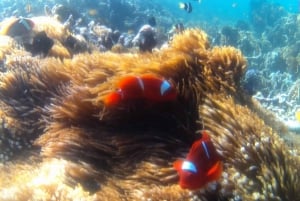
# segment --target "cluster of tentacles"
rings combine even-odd
[[[41,59],[24,57],[12,61],[6,65],[6,71],[1,74],[0,91],[0,106],[1,120],[0,135],[1,159],[4,165],[0,168],[0,200],[11,200],[9,193],[13,193],[18,200],[39,199],[49,199],[68,200],[73,198],[89,200],[189,200],[193,199],[208,200],[300,200],[297,190],[300,186],[299,158],[290,154],[289,149],[275,132],[255,113],[248,108],[253,104],[250,98],[245,95],[239,85],[246,68],[246,62],[240,51],[230,47],[210,47],[206,34],[198,29],[190,29],[179,35],[175,36],[167,48],[151,53],[134,53],[119,54],[107,52],[75,55],[71,58],[59,59],[50,57]],[[184,157],[194,140],[199,138],[199,131],[203,129],[208,130],[224,164],[224,172],[220,180],[200,190],[191,192],[180,188],[177,183],[178,179],[172,164],[177,158]],[[175,101],[146,104],[140,100],[127,103],[117,107],[106,107],[104,100],[107,94],[117,90],[117,83],[125,76],[131,75],[138,76],[150,73],[174,82],[178,94]]]

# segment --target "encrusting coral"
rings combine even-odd
[[[117,54],[111,52],[74,55],[72,59],[64,59],[46,58],[18,64],[2,76],[0,85],[2,126],[1,133],[1,142],[7,140],[15,143],[20,141],[41,149],[40,156],[37,150],[22,147],[18,149],[5,143],[1,144],[2,161],[10,160],[0,167],[0,200],[35,200],[46,199],[69,200],[82,198],[89,200],[187,200],[195,199],[204,200],[235,200],[239,197],[243,200],[288,200],[294,196],[292,200],[300,200],[296,192],[300,184],[298,167],[300,161],[288,152],[288,149],[280,139],[259,117],[244,106],[237,104],[243,99],[239,83],[246,67],[246,62],[240,51],[230,47],[217,47],[210,49],[206,33],[196,29],[190,29],[174,37],[168,48],[153,53]],[[198,138],[200,129],[207,129],[224,161],[224,172],[220,180],[202,190],[190,191],[181,189],[177,183],[178,178],[172,164],[177,158],[184,157],[194,140]],[[106,107],[103,101],[107,94],[116,90],[118,81],[128,75],[140,75],[149,73],[163,77],[175,84],[178,95],[175,102],[145,104],[142,99],[124,104],[119,107]],[[30,160],[19,157],[21,149]],[[12,122],[4,125],[3,122]]]

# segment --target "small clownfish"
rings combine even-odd
[[[5,26],[1,29],[0,34],[5,35],[11,36],[12,37],[16,37],[25,36],[31,33],[34,26],[34,22],[30,19],[21,17],[20,18],[16,18],[9,20]]]
[[[105,97],[104,102],[106,106],[115,106],[119,104],[123,101],[134,100],[138,100],[140,99],[152,102],[159,102],[174,101],[177,96],[177,91],[172,83],[164,79],[154,75],[146,74],[147,75],[135,76],[127,76],[120,80],[117,85],[118,90],[109,94]]]
[[[202,138],[194,142],[185,160],[178,160],[174,162],[173,166],[179,175],[179,185],[184,189],[188,189],[193,190],[198,189],[204,186],[211,181],[218,180],[220,177],[223,169],[221,160],[208,134],[203,130]]]

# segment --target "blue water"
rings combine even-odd
[[[190,0],[153,0],[149,1],[139,0],[114,0],[112,1],[126,2],[146,10],[150,4],[157,4],[159,8],[163,9],[175,16],[175,19],[186,24],[190,24],[194,25],[201,22],[209,23],[228,24],[234,24],[238,20],[248,21],[250,17],[250,2],[265,2],[280,5],[286,11],[290,13],[299,13],[299,0],[201,0],[201,2]],[[26,5],[30,4],[34,12],[33,15],[36,14],[43,15],[43,5],[48,5],[51,7],[57,3],[72,6],[76,10],[80,10],[84,12],[84,9],[91,9],[89,8],[97,9],[99,8],[98,4],[110,2],[111,0],[96,0],[92,1],[90,0],[85,1],[83,0],[52,0],[41,1],[29,0],[17,0],[13,1],[5,0],[0,0],[0,12],[4,10],[5,17],[7,17],[8,13],[14,13],[17,9],[21,15],[25,15],[22,11]],[[193,7],[193,13],[188,13],[183,10],[179,9],[178,2],[191,2]],[[158,19],[161,16],[157,16]]]
[[[92,43],[91,49],[103,52],[111,50],[115,44],[121,44],[125,50],[133,48],[135,52],[138,48],[142,51],[152,51],[152,46],[163,47],[177,34],[172,28],[180,21],[185,28],[194,27],[202,29],[208,33],[211,46],[233,46],[240,50],[247,60],[247,70],[241,84],[241,88],[250,95],[260,94],[256,98],[261,101],[265,107],[271,110],[286,122],[296,123],[288,128],[300,133],[300,123],[293,119],[300,106],[300,97],[294,95],[292,88],[299,89],[300,77],[300,47],[299,40],[300,32],[299,21],[295,14],[299,14],[300,0],[203,0],[201,2],[190,0],[56,0],[0,0],[0,31],[4,18],[12,16],[30,18],[35,16],[46,15],[44,8],[51,10],[58,4],[63,4],[64,8],[62,12],[49,12],[48,16],[56,18],[69,29],[72,35],[60,39],[52,38],[66,47],[66,51],[70,50],[70,54],[90,53],[88,46]],[[41,57],[48,57],[47,50],[40,48],[46,46],[39,37],[41,32],[32,34],[29,24],[23,22],[24,18],[20,18],[23,23],[14,23],[6,28],[3,33],[12,37],[26,49],[27,53],[34,55],[40,49]],[[136,37],[142,35],[139,29],[149,22],[148,20],[151,16],[156,18],[157,25],[153,25],[154,34],[150,31],[146,36],[148,40],[141,38],[137,44],[133,42]],[[6,63],[18,64],[22,59],[13,60],[12,56],[8,54],[10,59],[8,63],[4,59],[0,60],[0,75],[6,68]],[[193,12],[189,13],[179,8],[179,2],[190,2],[193,7]],[[22,114],[12,105],[7,105],[6,111],[15,111],[13,115]],[[14,99],[6,99],[7,103],[3,101],[0,110],[7,104],[15,104]],[[70,97],[83,88],[79,87],[66,91],[70,93]],[[253,6],[264,2],[268,5],[262,9],[258,9]],[[71,83],[58,88],[58,93],[65,91],[64,86],[72,88]],[[31,95],[31,91],[26,89],[22,95],[21,104],[26,99],[22,97],[27,94]],[[21,110],[25,110],[33,104],[30,97],[30,103],[24,106],[20,105]],[[53,107],[59,106],[60,102],[54,97]],[[19,35],[14,34],[13,29],[22,28]],[[150,44],[151,48],[143,47],[143,40]],[[6,144],[18,144],[8,139]],[[0,148],[0,158],[5,155]],[[180,126],[180,130],[185,130],[185,125]],[[25,40],[34,36],[36,40]],[[45,112],[49,110],[46,105],[44,110],[40,110]],[[14,153],[9,150],[14,148],[9,147],[7,153]],[[50,109],[49,116],[55,110]],[[94,126],[94,117],[90,125]],[[68,120],[68,126],[74,123]],[[23,114],[19,117],[23,122]],[[52,39],[49,33],[48,41]],[[172,117],[170,123],[177,117]],[[6,75],[13,76],[13,72]],[[77,39],[73,36],[81,36]],[[31,114],[27,110],[25,114]],[[25,145],[31,143],[25,141]],[[115,82],[117,78],[111,79]],[[95,154],[102,153],[101,150]],[[163,113],[162,118],[167,114]],[[43,61],[43,66],[47,64]]]
[[[224,23],[233,23],[238,20],[245,20],[245,21],[249,20],[249,14],[250,0],[202,0],[201,3],[194,1],[184,1],[164,0],[164,2],[162,5],[164,8],[169,10],[173,13],[180,18],[184,20],[193,21],[198,21],[203,20],[207,21],[216,20],[220,21]],[[295,13],[299,13],[299,8],[300,0],[274,0],[272,1],[259,1],[262,2],[266,2],[279,5],[283,7],[287,12]],[[191,2],[193,7],[193,13],[188,13],[184,12],[178,8],[179,2]],[[160,0],[156,0],[157,3],[161,2]]]

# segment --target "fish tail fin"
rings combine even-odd
[[[223,165],[221,161],[217,161],[209,170],[207,173],[207,177],[210,178],[207,180],[211,181],[218,180],[220,177],[222,173],[223,169]]]

